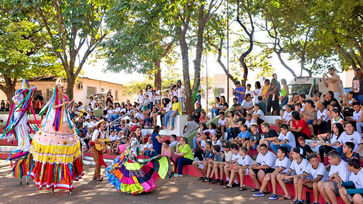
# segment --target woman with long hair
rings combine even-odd
[[[253,91],[254,103],[254,104],[258,104],[259,103],[258,98],[259,96],[263,96],[262,95],[261,83],[258,81],[256,81],[255,84],[255,90]]]
[[[320,159],[323,164],[324,162],[324,154],[328,154],[331,150],[335,150],[337,148],[338,142],[337,142],[340,136],[344,131],[344,130],[343,126],[339,123],[335,123],[332,127],[332,132],[330,133],[319,134],[318,137],[318,138],[320,142],[313,144],[316,145],[320,145],[319,150]]]
[[[302,136],[306,139],[309,139],[311,136],[311,132],[305,120],[301,118],[299,112],[295,111],[294,111],[292,113],[292,120],[290,124],[290,129],[292,133],[293,133],[295,137],[295,141],[298,141],[298,137]]]
[[[169,121],[169,118],[171,118],[171,126],[170,130],[174,130],[175,126],[174,128],[175,117],[178,115],[181,115],[182,113],[181,105],[176,96],[175,95],[172,99],[172,110],[167,113],[166,113],[164,122],[164,126],[163,129],[165,129],[166,128]]]
[[[361,69],[355,69],[354,72],[354,77],[352,81],[352,90],[354,93],[354,97],[361,105],[363,101],[363,74]]]
[[[285,106],[288,102],[289,88],[288,88],[286,79],[281,79],[281,84],[282,86],[281,90],[281,94],[279,98],[280,98],[281,103],[281,107]]]
[[[124,152],[118,157],[114,160],[113,165],[109,166],[106,171],[106,175],[107,179],[111,184],[115,186],[116,190],[124,193],[133,194],[139,194],[153,191],[157,187],[156,183],[159,178],[164,179],[172,177],[172,163],[168,157],[159,155],[155,157],[148,159],[140,159],[140,143],[138,138],[141,134],[141,128],[137,126],[133,133],[131,133],[129,142],[126,147]]]

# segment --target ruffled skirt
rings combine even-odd
[[[74,132],[69,126],[63,126],[61,131],[54,132],[52,128],[47,125],[45,127],[40,129],[36,134],[33,139],[31,150],[33,157],[33,161],[31,169],[30,176],[34,180],[36,185],[41,189],[45,187],[46,189],[59,188],[69,190],[73,190],[73,181],[77,181],[82,178],[83,172],[83,165],[80,146],[80,142],[77,135]]]
[[[123,154],[115,159],[113,165],[109,166],[106,171],[106,175],[107,179],[111,184],[115,186],[116,190],[119,191],[130,194],[140,194],[145,192],[149,192],[153,191],[157,187],[156,183],[159,178],[164,179],[172,177],[172,172],[173,167],[171,162],[168,157],[163,156],[159,156],[139,162],[133,162],[130,160],[126,159]]]
[[[31,167],[32,155],[28,152],[18,151],[17,151],[10,153],[8,159],[11,163],[11,165],[14,178],[15,177],[18,179],[22,179],[23,176],[27,177]]]

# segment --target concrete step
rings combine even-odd
[[[16,150],[17,148],[17,146],[0,146],[0,152],[5,152],[9,153]]]
[[[95,164],[93,157],[87,156],[86,155],[83,159],[83,164],[86,165],[94,166]],[[108,159],[104,159],[105,163],[108,165],[112,165],[113,161],[114,160]]]

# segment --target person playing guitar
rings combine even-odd
[[[106,121],[102,119],[96,124],[95,129],[93,133],[91,142],[90,143],[90,149],[94,159],[95,163],[95,170],[94,174],[93,179],[98,181],[102,181],[103,179],[100,174],[101,172],[100,168],[102,167],[100,166],[105,166],[107,169],[107,166],[103,159],[103,155],[102,150],[100,151],[97,150],[95,144],[99,144],[103,146],[104,148],[105,144],[102,140],[106,138],[106,127],[107,129]]]

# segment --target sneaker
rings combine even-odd
[[[201,181],[205,179],[205,177],[199,177],[198,180],[202,180]]]
[[[205,177],[204,182],[209,182],[210,180],[210,178],[206,178]]]
[[[259,192],[255,193],[254,192],[253,197],[262,197],[266,194]]]
[[[272,194],[269,198],[269,200],[277,200],[278,198],[279,197],[275,194]]]
[[[183,177],[183,175],[181,174],[174,174],[174,177]]]
[[[211,179],[211,184],[215,184],[219,182],[219,180],[213,179],[212,181]]]

